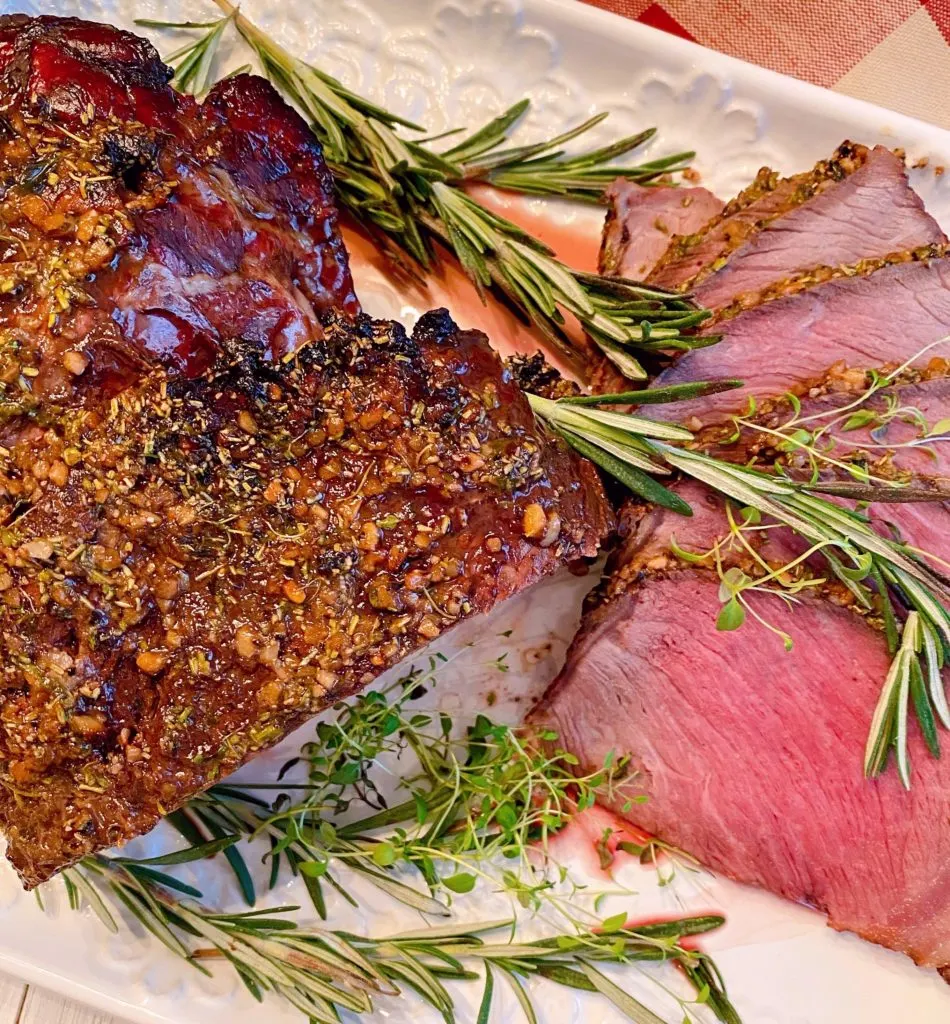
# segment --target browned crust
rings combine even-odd
[[[619,218],[618,205],[608,189],[606,196],[608,201],[606,217],[601,236],[601,244],[598,256],[598,269],[600,274],[607,276],[615,275],[620,262],[620,252],[630,239],[629,231],[625,225],[621,226],[619,237],[614,241],[613,236],[616,222]]]
[[[867,277],[884,268],[912,262],[927,262],[946,258],[950,253],[950,245],[935,243],[908,250],[894,252],[884,256],[864,259],[855,263],[832,266],[820,266],[792,275],[756,291],[740,294],[731,303],[716,310],[711,318],[702,324],[704,333],[722,322],[730,319],[747,310],[771,301],[805,292],[815,287],[837,279]]]
[[[724,460],[743,465],[771,465],[781,463],[794,468],[805,461],[792,454],[778,449],[778,438],[760,427],[774,430],[789,422],[794,413],[794,402],[790,395],[772,397],[761,403],[750,418],[751,426],[738,428],[732,423],[709,426],[698,432],[689,446]],[[841,395],[845,403],[856,399],[867,391],[870,381],[868,370],[838,363],[828,369],[822,376],[801,385],[795,393],[807,415],[809,402],[831,395]],[[950,364],[944,357],[933,357],[926,367],[906,369],[884,389],[858,408],[880,407],[882,399],[921,382],[940,380],[950,382]],[[910,482],[910,474],[894,467],[886,443],[875,454],[854,452],[837,455],[833,449],[827,454],[845,461],[859,461],[873,476]],[[939,486],[937,478],[916,474],[914,484],[926,489]],[[887,374],[899,369],[896,365],[875,368],[879,374]]]
[[[443,310],[423,317],[412,338],[391,322],[329,322],[326,341],[275,367],[239,345],[226,362],[196,381],[170,382],[159,372],[121,395],[103,415],[46,409],[46,430],[24,432],[0,476],[0,496],[14,516],[0,536],[0,822],[9,839],[8,856],[30,886],[87,854],[132,837],[335,701],[354,692],[461,620],[484,611],[568,562],[594,556],[614,520],[595,468],[538,426],[523,395],[480,333],[459,332]]]
[[[700,281],[720,268],[729,256],[751,236],[772,221],[808,201],[820,191],[851,174],[866,162],[870,151],[863,145],[845,140],[829,159],[819,161],[812,170],[785,179],[768,167],[761,168],[754,181],[735,198],[726,205],[720,214],[706,225],[701,232],[684,236],[675,236],[666,252],[654,269],[651,278],[690,254],[711,232],[780,188],[788,193],[782,205],[761,219],[737,224],[729,231],[716,255],[705,264],[703,268],[679,286],[679,291],[688,292]]]

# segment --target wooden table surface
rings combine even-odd
[[[123,1024],[118,1018],[98,1013],[82,1005],[0,974],[0,1024]]]

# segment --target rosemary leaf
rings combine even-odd
[[[588,963],[581,963],[580,969],[599,993],[603,995],[629,1019],[637,1024],[664,1024],[663,1020],[633,997],[627,993]]]
[[[636,494],[648,501],[660,505],[685,516],[692,516],[692,510],[687,502],[658,483],[650,476],[635,466],[629,461],[624,461],[602,448],[596,440],[592,441],[563,427],[559,432],[576,451],[590,459]]]
[[[560,400],[563,404],[587,406],[667,404],[715,394],[742,387],[743,381],[732,379],[703,382],[696,382],[642,390],[608,394],[568,396]]]
[[[914,501],[919,489],[885,481],[857,484],[820,481],[816,472],[822,458],[837,469],[840,465],[806,441],[796,442],[796,447],[807,444],[815,469],[812,479],[803,481],[726,461],[658,439],[654,425],[644,430],[644,420],[628,414],[597,410],[598,396],[553,401],[529,395],[534,412],[567,442],[641,497],[681,512],[678,495],[653,480],[656,460],[701,482],[757,515],[794,531],[812,544],[809,554],[821,553],[831,570],[864,608],[880,610],[884,626],[883,640],[894,655],[875,707],[864,755],[864,772],[870,777],[884,770],[893,751],[899,777],[906,788],[911,784],[907,719],[912,705],[931,756],[939,756],[938,724],[950,729],[950,708],[941,672],[946,651],[950,651],[950,579],[931,567],[922,555],[896,540],[879,535],[864,515],[826,499],[823,491],[862,500]],[[757,583],[742,573],[743,583],[726,589],[716,627],[725,631],[741,628],[747,617],[740,591]],[[603,404],[627,404],[638,392],[608,396]],[[784,570],[770,570],[763,582],[776,582]],[[791,637],[755,618],[783,638],[787,649],[791,648]],[[897,643],[898,616],[903,617],[903,630]],[[697,388],[716,387],[717,381],[692,385]]]
[[[703,346],[715,341],[688,333],[710,315],[685,297],[640,284],[578,272],[558,261],[540,241],[483,205],[465,190],[474,182],[486,182],[523,193],[597,203],[606,185],[619,175],[644,183],[683,169],[693,154],[682,153],[638,164],[614,164],[653,138],[654,128],[572,155],[561,148],[591,131],[605,116],[595,116],[553,138],[522,147],[509,145],[510,134],[528,110],[528,100],[521,101],[443,152],[397,133],[396,129],[423,130],[351,91],[331,76],[293,56],[239,11],[229,0],[215,0],[226,17],[209,25],[198,41],[174,54],[177,87],[199,93],[207,88],[218,44],[227,26],[233,24],[256,54],[265,75],[309,120],[337,181],[339,200],[376,236],[387,253],[404,266],[431,267],[441,257],[437,242],[448,247],[480,291],[494,289],[522,315],[581,373],[589,369],[590,345],[578,341],[567,327],[562,311],[575,315],[600,353],[630,379],[645,378],[636,351],[663,352]]]
[[[140,865],[157,866],[169,866],[183,864],[210,857],[229,848],[237,842],[239,837],[232,835],[226,835],[187,849],[149,858],[117,858],[117,862],[122,863],[128,860]]]
[[[476,1019],[476,1024],[489,1024],[492,1005],[494,986],[494,979],[490,963],[486,963],[485,972],[485,982],[482,998]]]

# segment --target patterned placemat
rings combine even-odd
[[[593,5],[618,13],[736,57],[950,128],[950,0],[661,0],[585,0]]]

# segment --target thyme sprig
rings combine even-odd
[[[545,837],[593,801],[595,789],[611,783],[611,765],[590,779],[572,777],[577,763],[561,752],[532,751],[515,732],[479,716],[463,737],[449,717],[408,706],[422,698],[444,658],[433,657],[427,672],[413,672],[383,692],[363,695],[320,724],[317,736],[284,771],[306,766],[306,782],[216,787],[170,819],[190,839],[190,847],[147,859],[94,855],[63,875],[71,907],[89,906],[110,930],[119,930],[122,909],[172,952],[206,973],[211,961],[227,962],[258,1001],[269,993],[285,999],[315,1022],[336,1021],[340,1010],[359,1016],[375,1012],[377,998],[414,991],[451,1022],[456,1012],[446,981],[480,982],[483,987],[479,1020],[488,1022],[495,1000],[495,975],[508,981],[529,1024],[538,1019],[523,981],[535,976],[572,988],[602,994],[633,1021],[663,1024],[660,1018],[601,971],[600,965],[669,962],[679,968],[696,991],[692,1004],[677,997],[687,1022],[695,1020],[692,1005],[705,1005],[723,1024],[739,1024],[713,961],[683,942],[720,926],[722,918],[707,915],[642,926],[629,925],[624,912],[604,919],[569,899],[562,903],[528,856],[526,844],[537,844],[543,853]],[[551,932],[550,922],[538,918],[529,938],[515,919],[425,927],[423,931],[376,939],[324,927],[308,928],[288,916],[301,908],[291,906],[224,914],[203,905],[201,892],[163,869],[226,854],[251,905],[257,896],[236,841],[257,836],[270,839],[271,887],[284,861],[305,880],[320,918],[327,917],[321,883],[328,882],[355,906],[338,868],[354,869],[385,893],[427,915],[450,916],[448,905],[398,880],[398,870],[409,866],[428,882],[431,891],[463,898],[481,877],[513,895],[525,907],[555,906],[570,929],[535,939],[540,926]],[[372,777],[392,755],[415,758],[418,771],[403,771],[399,787],[411,797],[390,807]],[[274,788],[306,793],[294,806],[283,795],[270,805],[255,794]],[[345,821],[346,812],[368,803],[373,814]],[[538,745],[550,748],[556,738],[548,732]],[[651,844],[634,852],[648,857]]]
[[[648,421],[637,416],[528,395],[534,412],[575,448],[642,497],[687,515],[691,511],[682,498],[657,482],[651,474],[676,470],[705,484],[739,505],[794,531],[824,558],[832,575],[852,593],[859,606],[882,618],[888,647],[894,659],[872,721],[863,767],[868,776],[878,775],[886,766],[893,750],[901,782],[910,787],[907,721],[911,702],[932,755],[939,755],[937,723],[950,730],[950,713],[941,670],[950,648],[950,580],[931,567],[917,551],[901,541],[880,536],[863,513],[831,502],[817,490],[822,485],[734,464],[668,442],[689,442],[689,432],[673,424]],[[862,483],[864,500],[917,500],[913,491],[904,494],[901,483],[886,481],[876,488]]]
[[[806,564],[825,545],[817,544],[810,546],[789,562],[776,568],[769,564],[750,541],[751,535],[776,529],[778,524],[763,523],[761,515],[756,509],[747,507],[737,510],[731,501],[726,500],[724,508],[728,529],[727,535],[716,539],[707,551],[692,551],[681,548],[673,534],[670,538],[670,548],[677,558],[686,563],[712,565],[720,580],[719,596],[722,606],[716,621],[716,628],[721,631],[732,631],[741,627],[749,614],[763,627],[780,638],[787,651],[793,650],[794,642],[791,636],[768,621],[748,599],[747,595],[767,593],[778,598],[788,606],[796,605],[802,592],[825,586],[827,578],[805,574],[798,575],[793,571]],[[757,575],[750,575],[737,564],[726,567],[724,555],[748,558],[757,571]]]
[[[227,837],[265,838],[270,842],[271,886],[279,879],[282,865],[304,879],[319,917],[326,918],[325,884],[350,897],[337,870],[347,866],[395,899],[427,914],[447,914],[447,897],[471,891],[480,880],[508,891],[521,905],[535,909],[556,898],[546,859],[548,840],[578,812],[592,806],[599,793],[615,800],[622,795],[627,759],[610,757],[600,771],[585,775],[577,771],[577,758],[556,747],[555,733],[529,737],[480,713],[462,735],[450,716],[417,708],[442,660],[435,657],[426,672],[414,671],[381,692],[362,694],[335,709],[335,717],[318,723],[316,736],[284,770],[305,768],[305,781],[216,786],[168,819],[194,847]],[[237,850],[225,849],[248,903],[254,903],[254,886]],[[387,799],[374,782],[382,759],[399,778],[394,797]],[[406,869],[423,882],[428,893],[404,882]],[[559,883],[570,881],[563,868],[557,872]],[[274,789],[280,794],[272,802],[262,798]],[[491,864],[504,863],[507,869],[499,873]],[[370,813],[352,814],[364,806]]]
[[[809,473],[809,483],[815,490],[868,501],[868,484],[889,484],[891,480],[872,477],[862,461],[836,457],[835,452],[842,439],[837,430],[845,433],[862,428],[870,429],[871,443],[847,439],[846,448],[860,452],[892,451],[907,448],[923,448],[946,439],[950,424],[947,418],[930,426],[920,409],[903,404],[896,392],[885,392],[931,349],[947,344],[948,335],[928,344],[888,373],[870,368],[864,389],[842,406],[824,409],[804,415],[801,401],[794,393],[783,396],[791,410],[790,417],[776,426],[770,427],[754,419],[757,409],[755,399],[750,397],[748,409],[743,415],[733,417],[734,432],[723,444],[735,443],[747,431],[767,436],[778,451],[803,462]],[[905,484],[899,488],[876,487],[873,500],[928,501],[947,500],[948,493],[937,486],[915,487]],[[883,433],[893,420],[901,420],[917,427],[918,437],[900,444],[884,441]],[[828,470],[851,477],[858,483],[822,480],[822,473]],[[869,401],[883,391],[884,409],[871,408]]]
[[[707,1005],[724,1024],[738,1024],[739,1018],[730,1003],[714,963],[705,954],[685,946],[683,940],[712,931],[724,922],[717,916],[690,917],[656,924],[628,925],[623,914],[604,921],[599,928],[523,940],[513,934],[514,920],[445,925],[379,938],[357,935],[341,930],[300,926],[287,916],[300,908],[289,906],[226,914],[204,906],[195,890],[184,887],[173,878],[138,866],[135,862],[96,855],[64,874],[72,907],[87,903],[109,930],[119,931],[119,919],[112,909],[123,909],[175,954],[206,975],[210,962],[228,963],[258,1002],[270,993],[284,999],[317,1024],[338,1024],[341,1011],[361,1016],[374,1014],[377,999],[412,991],[437,1010],[449,1024],[455,1020],[455,1002],[445,982],[481,982],[483,989],[479,1021],[489,1021],[494,1001],[495,974],[509,983],[529,1024],[538,1020],[524,981],[536,976],[568,988],[602,994],[631,1020],[663,1023],[656,1015],[602,972],[603,965],[667,962],[677,965],[697,991],[697,1002]]]
[[[547,341],[582,373],[591,353],[568,330],[564,312],[576,317],[599,350],[631,380],[646,377],[636,353],[687,349],[711,344],[717,339],[685,334],[709,316],[686,297],[630,281],[576,271],[555,258],[550,248],[509,220],[488,209],[465,189],[473,183],[486,182],[524,193],[554,196],[587,202],[596,201],[607,181],[619,176],[645,183],[683,167],[693,154],[684,153],[624,167],[613,163],[654,136],[652,129],[578,155],[566,155],[563,147],[601,122],[601,114],[550,140],[527,146],[510,146],[510,134],[528,109],[528,100],[521,101],[480,129],[441,152],[403,133],[423,129],[350,91],[333,77],[292,55],[225,0],[216,0],[226,17],[211,24],[192,48],[177,51],[178,80],[184,87],[205,86],[208,77],[191,69],[208,67],[226,25],[233,24],[253,50],[266,77],[308,117],[335,178],[340,202],[373,232],[394,260],[427,270],[440,260],[440,245],[452,252],[480,291],[495,290],[540,331]]]

